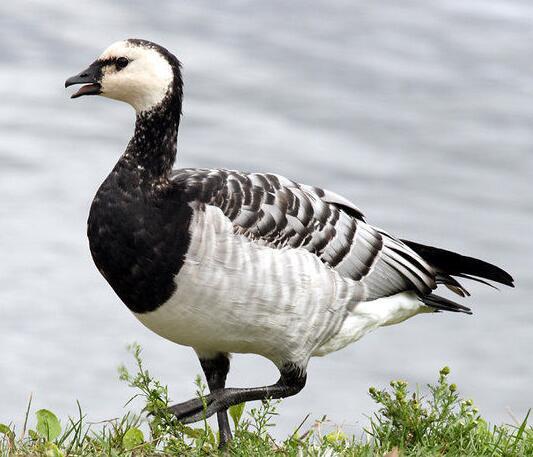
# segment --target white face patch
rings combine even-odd
[[[133,44],[127,41],[119,41],[108,47],[99,58],[100,61],[124,57],[129,60],[127,66],[119,70],[114,64],[107,65],[103,69],[101,81],[101,95],[128,103],[135,109],[137,113],[148,111],[160,104],[171,88],[174,75],[171,66],[167,61],[157,50]]]

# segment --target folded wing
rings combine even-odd
[[[391,295],[402,291],[413,290],[423,295],[429,294],[436,286],[434,270],[426,261],[401,241],[366,223],[360,210],[348,200],[330,191],[299,184],[279,175],[264,173],[247,173],[217,169],[181,169],[174,173],[173,180],[187,200],[219,207],[232,222],[235,233],[243,235],[254,241],[279,249],[305,249],[316,255],[320,260],[343,276],[366,284],[367,300]]]

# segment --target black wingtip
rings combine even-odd
[[[492,280],[507,286],[515,288],[514,282],[514,278],[507,272],[501,268],[487,262],[482,261],[471,257],[466,258],[479,262],[485,269],[487,276],[482,276],[486,279]],[[489,275],[493,275],[493,277],[489,277]],[[476,273],[470,273],[474,275]]]
[[[437,312],[442,311],[457,312],[466,314],[471,315],[473,314],[471,309],[465,306],[432,293],[422,297],[422,301],[428,306],[434,308]]]
[[[515,288],[514,279],[510,274],[504,271],[504,272],[508,277],[509,279],[507,283],[504,284],[512,288]]]
[[[437,269],[447,274],[461,277],[461,275],[468,275],[493,281],[510,287],[514,287],[514,279],[508,272],[497,266],[479,259],[459,254],[439,248],[424,245],[414,242],[406,240],[401,240],[428,262]]]

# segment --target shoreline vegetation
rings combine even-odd
[[[61,421],[49,410],[32,411],[30,399],[22,428],[18,430],[11,424],[0,424],[0,456],[37,456],[56,457],[79,456],[140,456],[204,456],[219,455],[242,456],[383,456],[387,457],[414,456],[533,456],[533,428],[529,422],[529,414],[518,424],[491,425],[484,420],[472,401],[461,397],[455,384],[449,382],[450,369],[446,366],[440,370],[437,381],[423,389],[410,389],[405,380],[391,381],[387,388],[370,387],[368,393],[378,406],[377,412],[369,416],[362,436],[349,436],[339,429],[324,435],[320,426],[326,418],[306,426],[308,417],[283,441],[275,441],[269,432],[274,426],[278,401],[233,406],[229,412],[234,428],[234,440],[225,450],[218,450],[218,436],[206,420],[192,427],[179,424],[166,408],[170,404],[167,387],[152,377],[143,364],[140,345],[134,344],[129,347],[135,361],[135,373],[123,366],[119,368],[120,379],[136,390],[133,398],[142,397],[145,404],[142,415],[126,413],[123,417],[104,422],[98,428],[88,422],[78,402],[78,415]],[[207,390],[199,376],[196,380],[197,394],[201,399]]]

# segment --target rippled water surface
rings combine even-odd
[[[277,172],[303,182],[324,186],[345,195],[363,209],[369,221],[399,235],[478,256],[508,268],[515,276],[518,288],[497,291],[474,284],[468,304],[474,308],[474,317],[445,314],[419,316],[398,326],[381,329],[341,352],[311,362],[307,387],[300,395],[283,403],[280,433],[298,424],[307,413],[358,429],[373,406],[365,393],[369,384],[383,385],[393,377],[423,384],[432,380],[441,366],[449,364],[464,395],[476,398],[482,412],[492,421],[510,421],[533,405],[533,365],[531,361],[533,310],[533,7],[528,0],[333,2],[197,2],[163,1],[156,2],[35,0],[0,2],[0,423],[22,417],[28,397],[33,392],[35,408],[46,407],[63,414],[75,412],[77,398],[93,421],[117,416],[132,392],[117,381],[116,366],[127,359],[125,344],[136,340],[144,346],[148,366],[170,386],[173,399],[185,400],[195,391],[191,380],[200,370],[192,350],[167,343],[141,326],[121,303],[92,265],[85,235],[86,214],[95,191],[117,159],[132,133],[133,114],[128,106],[95,97],[70,101],[63,88],[64,79],[84,68],[111,42],[130,36],[154,40],[173,50],[184,63],[186,97],[179,143],[179,161],[181,166],[213,166]],[[229,382],[233,385],[260,385],[277,379],[271,363],[253,356],[235,356]]]

